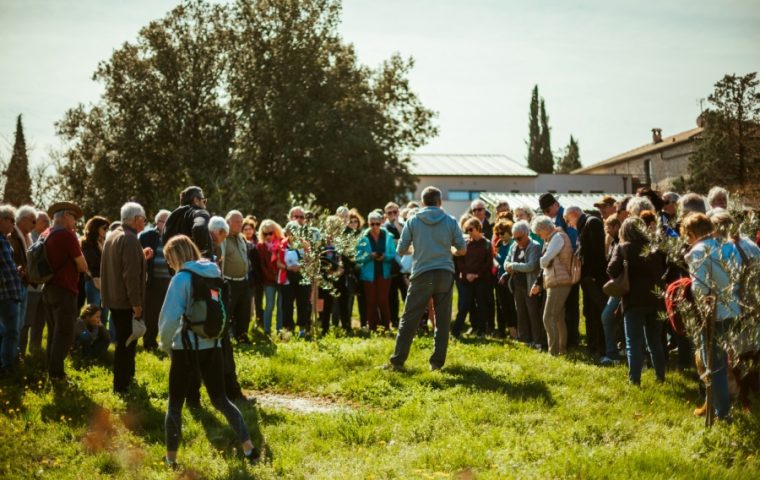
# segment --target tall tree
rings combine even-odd
[[[239,0],[230,5],[212,5],[202,0],[187,0],[166,16],[142,29],[136,43],[127,43],[99,66],[94,77],[105,84],[105,91],[97,105],[72,109],[58,125],[61,136],[69,142],[63,174],[71,191],[86,198],[86,210],[115,212],[122,202],[133,196],[151,208],[175,205],[178,191],[190,183],[204,186],[211,210],[224,211],[233,207],[269,216],[286,212],[288,198],[313,197],[318,204],[333,207],[346,202],[366,210],[409,191],[415,183],[408,170],[409,154],[437,132],[432,125],[433,112],[424,108],[406,80],[413,62],[394,56],[375,70],[360,65],[351,45],[343,43],[337,31],[341,4],[336,0]]]
[[[708,98],[713,107],[702,113],[705,128],[697,142],[697,147],[689,161],[689,177],[686,185],[695,191],[704,192],[717,182],[727,186],[742,186],[753,180],[752,176],[757,174],[757,167],[760,163],[760,96],[756,71],[743,76],[735,75],[726,75],[716,83],[714,91]]]
[[[537,171],[540,169],[541,156],[540,155],[540,140],[539,109],[540,99],[537,85],[535,85],[532,92],[530,105],[529,124],[528,155],[527,162],[530,169]]]
[[[582,167],[580,160],[579,147],[578,143],[571,134],[569,142],[558,159],[557,164],[555,169],[555,173],[570,173],[573,171]]]
[[[22,122],[22,115],[18,114],[13,152],[7,168],[4,173],[6,178],[4,194],[4,201],[11,204],[18,206],[31,203],[31,180],[29,172],[29,165],[25,140]]]
[[[540,124],[539,147],[539,157],[538,168],[535,170],[539,173],[552,173],[554,169],[554,156],[551,149],[550,132],[550,128],[548,125],[548,118],[545,107],[545,102],[543,98],[540,99]]]

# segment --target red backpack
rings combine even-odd
[[[680,335],[684,335],[685,331],[685,326],[677,305],[686,302],[693,305],[694,299],[691,290],[692,282],[690,277],[683,277],[668,284],[665,294],[665,306],[669,321],[674,332]]]

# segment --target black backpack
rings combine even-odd
[[[46,236],[41,236],[31,245],[27,251],[28,260],[27,265],[27,272],[30,283],[38,285],[44,284],[51,280],[55,272],[48,259],[45,245],[47,238],[55,232],[51,232]]]
[[[188,272],[192,278],[192,298],[191,311],[189,315],[183,315],[183,341],[186,349],[191,347],[187,332],[192,331],[196,336],[196,350],[197,348],[197,338],[218,340],[228,333],[229,321],[225,305],[228,293],[228,286],[222,278],[208,278],[186,269],[181,269],[180,272]]]

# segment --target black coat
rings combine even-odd
[[[190,237],[199,249],[203,258],[211,259],[213,254],[213,244],[208,227],[210,216],[207,210],[191,205],[186,205],[176,208],[170,215],[167,220],[162,240],[165,246],[171,237],[178,234],[182,234]]]
[[[657,251],[645,256],[640,256],[645,243],[640,242],[634,243],[619,243],[614,250],[607,269],[610,278],[616,278],[623,272],[624,255],[628,262],[628,269],[630,288],[630,293],[622,298],[623,310],[634,307],[650,307],[664,310],[664,300],[654,292],[656,288],[664,289],[665,284],[663,279],[666,269],[666,256],[661,252]]]
[[[580,254],[583,261],[581,273],[582,278],[592,277],[598,284],[602,285],[607,281],[606,264],[605,239],[604,228],[601,220],[596,217],[584,214],[579,217],[576,228],[579,233]]]

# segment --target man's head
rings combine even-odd
[[[421,198],[422,202],[424,206],[435,207],[440,207],[442,203],[442,196],[441,191],[437,188],[432,186],[428,186],[422,191]]]
[[[50,218],[46,212],[39,211],[37,215],[37,219],[34,230],[39,234],[45,231],[50,225]]]
[[[518,220],[512,227],[512,234],[513,240],[517,243],[520,248],[525,248],[530,240],[529,233],[530,235],[530,224],[525,220]]]
[[[220,245],[226,238],[229,233],[230,229],[228,224],[226,220],[222,217],[218,216],[214,216],[209,219],[208,228],[209,232],[213,240],[216,245]]]
[[[156,215],[154,219],[157,231],[162,234],[164,233],[166,222],[168,218],[171,213],[170,211],[165,209],[161,209]]]
[[[486,218],[486,207],[484,202],[480,199],[472,200],[470,207],[470,211],[474,217],[478,219],[482,223]]]
[[[572,205],[565,208],[564,213],[564,219],[569,227],[577,229],[578,221],[584,213],[582,209],[576,205]]]
[[[560,208],[559,204],[555,197],[550,193],[543,193],[539,198],[539,205],[540,209],[545,215],[555,219]]]
[[[715,186],[708,191],[707,201],[711,209],[712,208],[721,208],[726,209],[728,208],[729,194],[727,190],[723,187]]]
[[[687,193],[678,200],[681,219],[690,213],[706,213],[707,209],[703,197],[695,193]]]
[[[48,210],[48,214],[52,219],[54,226],[62,227],[73,231],[76,225],[77,220],[82,217],[83,213],[80,207],[71,202],[64,201],[53,204]]]
[[[295,206],[290,209],[288,216],[290,222],[297,222],[301,226],[305,225],[306,218],[304,209],[300,206]]]
[[[386,219],[391,222],[396,222],[399,216],[399,205],[393,202],[388,202],[385,206],[384,211]]]
[[[122,225],[130,227],[139,233],[145,228],[146,217],[144,209],[141,205],[135,202],[127,202],[121,207],[120,216]]]
[[[229,235],[234,236],[238,235],[242,230],[244,216],[239,210],[232,210],[228,212],[225,218],[229,227]]]
[[[5,205],[0,205],[0,234],[4,235],[8,235],[13,229],[15,224],[16,210],[13,206],[8,204],[3,204]]]
[[[15,217],[16,224],[21,232],[25,235],[29,234],[36,226],[37,216],[37,211],[33,206],[25,205],[18,208],[16,212],[16,219]]]
[[[594,203],[594,207],[598,208],[601,214],[603,219],[607,218],[611,215],[616,213],[617,209],[616,206],[616,202],[614,198],[608,195],[604,195],[598,202]]]
[[[498,218],[498,214],[504,212],[509,212],[510,210],[510,206],[508,202],[505,198],[499,198],[497,202],[495,207],[496,215]]]
[[[180,194],[179,200],[180,202],[180,206],[193,205],[200,208],[206,208],[206,198],[201,188],[197,186],[190,186],[183,190]]]
[[[667,192],[662,195],[663,204],[662,211],[667,214],[670,218],[675,217],[677,211],[677,206],[679,198],[680,198],[678,194],[674,192]]]

